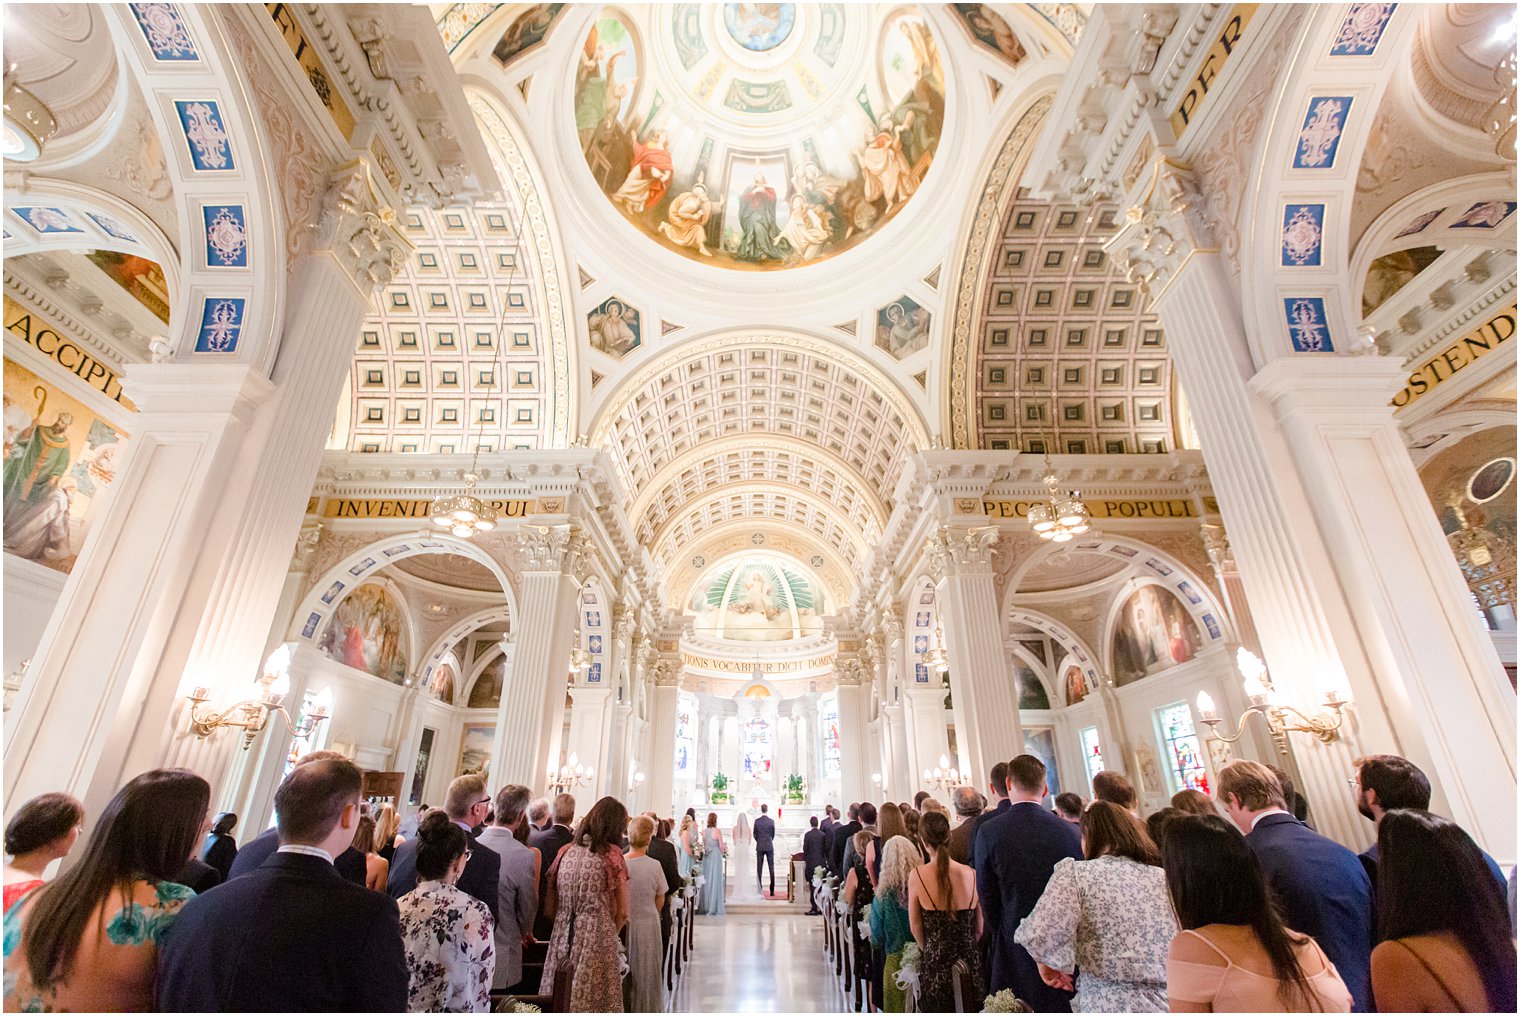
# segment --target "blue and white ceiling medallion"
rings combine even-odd
[[[1306,267],[1322,265],[1325,204],[1289,204],[1285,206],[1281,243],[1281,264],[1286,267]]]
[[[1353,99],[1348,96],[1315,96],[1310,99],[1308,112],[1299,135],[1292,165],[1294,169],[1326,169],[1333,168],[1339,145]]]
[[[201,324],[194,352],[225,353],[235,353],[240,338],[246,302],[244,298],[231,297],[205,298]]]
[[[198,171],[228,171],[236,169],[230,149],[230,138],[225,129],[217,102],[210,100],[175,101],[175,106],[184,132],[193,166]]]
[[[1330,56],[1338,57],[1373,55],[1397,6],[1397,3],[1352,3],[1330,50]]]
[[[39,234],[80,233],[84,232],[61,208],[47,206],[18,206],[11,209]]]
[[[197,51],[176,5],[167,3],[131,3],[130,8],[142,31],[155,60],[163,62],[172,61],[194,61],[199,59]]]
[[[1295,297],[1284,299],[1286,321],[1293,347],[1296,352],[1334,352],[1329,331],[1324,299],[1320,297]]]
[[[127,230],[124,226],[112,217],[101,213],[88,212],[87,215],[103,233],[115,239],[130,243],[136,243],[140,242],[138,238]]]
[[[243,207],[236,205],[210,205],[202,207],[206,238],[206,264],[211,267],[246,267],[248,262],[247,237]]]

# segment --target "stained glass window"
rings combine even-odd
[[[308,690],[303,695],[301,705],[296,717],[296,728],[305,729],[309,724],[312,732],[304,737],[293,737],[287,753],[282,779],[292,771],[301,757],[315,748],[316,724],[310,724],[309,717],[316,709],[317,693]]]
[[[1204,765],[1200,741],[1196,734],[1189,705],[1184,701],[1162,708],[1158,714],[1161,730],[1177,789],[1195,789],[1209,793],[1209,783]]]
[[[839,732],[839,714],[837,698],[831,694],[820,699],[819,708],[819,718],[823,751],[823,775],[825,779],[833,779],[842,777],[842,761]]]
[[[1104,769],[1104,764],[1097,726],[1093,726],[1081,729],[1079,736],[1090,786],[1093,778],[1096,774]]]

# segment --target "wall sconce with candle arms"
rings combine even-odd
[[[939,765],[932,771],[926,768],[923,773],[923,779],[926,786],[934,790],[942,789],[947,791],[959,785],[962,780],[957,769],[952,767],[947,756],[943,754],[939,758]]]
[[[554,793],[563,793],[575,788],[589,786],[594,778],[594,769],[579,763],[577,753],[571,752],[567,760],[557,768],[551,765],[547,771],[548,789]]]
[[[1237,663],[1250,704],[1241,717],[1233,735],[1220,734],[1218,727],[1222,721],[1211,698],[1206,691],[1200,691],[1197,697],[1197,708],[1201,719],[1219,739],[1232,744],[1242,737],[1248,719],[1254,712],[1264,716],[1280,754],[1286,757],[1288,753],[1288,732],[1307,732],[1326,744],[1336,741],[1344,717],[1342,711],[1347,702],[1334,691],[1326,692],[1325,709],[1310,716],[1294,706],[1274,702],[1275,692],[1266,678],[1266,669],[1260,658],[1242,646],[1237,653]]]
[[[306,738],[330,715],[333,696],[330,688],[325,688],[317,695],[313,712],[295,723],[282,703],[290,688],[288,673],[291,653],[289,645],[282,645],[270,658],[255,685],[259,690],[256,698],[240,701],[220,711],[208,709],[209,691],[203,687],[195,687],[187,697],[191,703],[191,730],[197,737],[206,738],[218,729],[235,728],[242,730],[243,750],[248,750],[257,734],[265,728],[272,713],[280,714],[291,737]]]

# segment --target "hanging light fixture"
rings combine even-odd
[[[15,64],[9,64],[5,70],[3,84],[3,111],[4,115],[3,158],[16,162],[31,162],[40,158],[44,145],[58,132],[58,124],[51,110],[35,95],[18,83]]]
[[[479,479],[477,468],[485,421],[484,406],[478,412],[477,438],[469,471],[464,474],[465,488],[461,493],[437,496],[429,509],[429,518],[434,525],[462,539],[469,539],[478,532],[486,532],[496,528],[499,513],[493,506],[475,495],[474,488]],[[506,313],[507,304],[504,300],[502,319],[496,335],[491,380],[501,391],[501,352],[507,328]],[[517,270],[518,260],[514,256],[506,285],[508,300]]]
[[[1078,490],[1062,490],[1050,460],[1048,443],[1045,447],[1045,474],[1042,479],[1047,489],[1047,502],[1032,504],[1028,516],[1029,527],[1041,538],[1057,543],[1064,543],[1090,530],[1090,513]],[[1053,431],[1050,444],[1054,443]]]
[[[945,674],[949,668],[948,654],[944,646],[944,637],[939,618],[936,615],[935,640],[934,644],[925,654],[925,663],[934,673]]]

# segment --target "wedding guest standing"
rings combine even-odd
[[[404,839],[399,835],[400,819],[393,804],[386,802],[380,808],[374,817],[375,826],[373,846],[369,849],[386,861],[387,867],[393,862],[396,849]]]
[[[630,852],[625,859],[628,871],[628,974],[626,990],[629,1012],[658,1012],[664,1009],[662,980],[663,954],[659,915],[669,888],[660,862],[647,854],[656,825],[649,817],[639,816],[629,824]]]
[[[803,850],[805,874],[810,886],[818,868],[825,867],[826,861],[825,850],[826,832],[821,829],[818,816],[810,816],[810,827],[803,837]],[[809,915],[821,914],[817,907],[817,897],[810,894],[810,904]]]
[[[1371,883],[1360,861],[1351,851],[1308,828],[1288,812],[1280,782],[1264,764],[1237,758],[1220,769],[1218,799],[1228,816],[1246,837],[1246,842],[1260,863],[1286,925],[1313,938],[1321,946],[1355,999],[1355,1012],[1373,1011],[1370,978],[1370,954],[1373,938],[1373,903]]]
[[[492,983],[492,989],[504,990],[516,988],[522,979],[522,953],[525,940],[531,941],[531,932],[538,910],[538,887],[540,883],[540,857],[537,851],[525,844],[527,820],[526,810],[531,798],[531,791],[526,786],[509,784],[498,791],[495,800],[493,824],[478,836],[479,842],[497,852],[501,859],[498,883],[498,920],[495,926],[496,971]],[[533,994],[533,987],[521,992]]]
[[[670,841],[671,823],[667,820],[658,819],[654,812],[648,812],[644,815],[656,825],[647,850],[648,855],[660,864],[667,886],[666,895],[659,912],[662,941],[662,946],[669,941],[672,930],[672,920],[670,904],[670,896],[678,891],[681,884],[676,848]]]
[[[389,862],[375,850],[376,832],[376,820],[368,815],[361,815],[356,828],[352,848],[364,852],[366,867],[365,887],[373,891],[386,892],[389,870]]]
[[[897,835],[886,841],[882,849],[881,869],[870,911],[871,943],[883,953],[883,1012],[906,1012],[904,990],[897,985],[896,974],[900,968],[904,946],[913,939],[908,912],[908,885],[913,872],[921,859],[916,848],[905,836]]]
[[[909,884],[909,918],[911,931],[921,950],[919,1012],[950,1012],[955,1010],[953,967],[962,959],[969,965],[962,986],[962,1004],[986,997],[978,941],[984,927],[976,890],[974,869],[953,859],[948,818],[941,814],[924,814],[920,830],[931,860],[915,869]]]
[[[610,796],[599,799],[580,823],[574,840],[550,866],[547,904],[554,918],[539,994],[553,995],[556,976],[562,970],[569,972],[571,1012],[623,1012],[618,934],[629,918],[628,870],[618,846],[628,822],[625,806]]]
[[[229,881],[248,875],[257,870],[278,851],[281,843],[277,825],[250,839],[237,851],[227,877]],[[334,859],[334,867],[344,879],[361,886],[366,883],[367,869],[364,853],[347,844]],[[305,754],[295,763],[295,768],[319,762],[348,761],[345,755],[335,751],[320,750]]]
[[[701,913],[716,916],[725,914],[725,865],[726,847],[717,823],[717,814],[710,812],[707,817],[707,826],[703,833],[701,870],[703,881],[699,909]]]
[[[231,869],[238,852],[236,841],[232,834],[238,819],[236,813],[224,812],[216,815],[204,843],[201,857],[202,861],[219,871],[224,881],[230,877]]]
[[[539,851],[541,876],[538,899],[540,907],[533,930],[535,938],[541,941],[547,941],[552,937],[554,912],[546,907],[549,890],[549,872],[560,852],[574,840],[571,824],[574,819],[576,804],[574,796],[567,793],[560,793],[553,799],[550,816],[551,821],[547,829],[529,833],[528,845]]]
[[[1504,890],[1494,880],[1482,851],[1458,825],[1426,811],[1396,809],[1383,813],[1378,829],[1378,927],[1380,943],[1371,955],[1372,987],[1380,1012],[1513,1012],[1517,1009],[1515,941],[1512,937]]]
[[[694,817],[688,814],[683,816],[679,832],[679,842],[677,846],[679,871],[683,879],[688,878],[692,875],[696,867],[695,854],[698,833]]]
[[[1167,1012],[1166,963],[1169,946],[1177,931],[1158,851],[1144,827],[1129,811],[1107,801],[1096,801],[1081,815],[1085,860],[1060,859],[1035,909],[1019,926],[1015,938],[1037,962],[1042,980],[1051,985],[1071,989],[1075,973],[1075,995],[1071,1004],[1072,1012]]]
[[[1313,939],[1284,926],[1270,897],[1264,871],[1243,837],[1224,819],[1214,816],[1181,816],[1168,825],[1162,856],[1169,896],[1182,930],[1173,940],[1167,958],[1167,991],[1171,1012],[1350,1012],[1352,996],[1333,964]]]
[[[417,833],[416,863],[417,885],[398,900],[401,933],[405,951],[408,980],[408,1012],[488,1012],[495,965],[493,921],[485,905],[456,887],[466,865],[471,843],[465,831],[436,809],[423,819]]]
[[[958,822],[950,833],[949,849],[952,859],[961,864],[970,865],[972,858],[971,847],[973,834],[985,806],[985,800],[975,788],[969,785],[955,787],[952,799]]]
[[[199,841],[207,815],[211,787],[203,778],[183,769],[158,769],[134,778],[108,803],[93,828],[77,863],[50,883],[22,897],[4,917],[4,1009],[8,1011],[140,1012],[153,1010],[159,939],[174,923],[193,892],[171,881]]]
[[[44,873],[49,866],[69,853],[80,835],[84,812],[82,804],[70,795],[59,793],[47,793],[27,802],[15,814],[4,830],[4,851],[12,858],[4,867],[3,913],[8,912],[17,899],[44,883]]]
[[[908,836],[908,830],[901,807],[895,802],[885,802],[878,811],[869,805],[862,805],[861,810],[864,831],[870,834],[864,854],[866,868],[873,886],[878,883],[882,856],[883,845],[895,836]],[[851,850],[847,848],[845,855],[847,868],[853,867]]]
[[[491,799],[485,788],[485,778],[476,772],[457,777],[449,784],[442,813],[452,822],[465,831],[470,841],[466,866],[458,882],[459,888],[487,906],[495,921],[497,915],[500,857],[495,851],[477,843],[475,829],[481,825],[491,808]],[[415,838],[405,842],[398,848],[389,872],[387,891],[392,898],[398,899],[415,887],[417,880],[415,865],[417,842]]]
[[[1177,793],[1171,798],[1170,807],[1185,814],[1202,815],[1220,815],[1219,811],[1215,806],[1213,799],[1203,792],[1193,788],[1187,788]]]
[[[842,890],[842,898],[849,906],[857,908],[871,903],[874,887],[874,883],[869,874],[864,849],[858,849],[855,854],[855,863],[846,874]],[[872,834],[862,829],[855,834],[855,842],[858,848],[864,848],[872,844]]]
[[[1044,763],[1028,754],[1016,757],[1007,768],[1011,805],[1002,813],[984,822],[973,838],[979,893],[986,917],[991,956],[988,991],[1010,989],[1037,1011],[1068,1012],[1070,993],[1044,983],[1034,961],[1014,937],[1019,924],[1033,910],[1046,887],[1056,863],[1063,858],[1082,859],[1078,830],[1042,806],[1047,790]]]
[[[279,846],[258,868],[188,902],[160,943],[157,1008],[166,1012],[222,1012],[233,1008],[256,1012],[403,1011],[407,999],[407,971],[395,900],[350,882],[336,868],[333,858],[351,846],[359,815],[362,774],[358,767],[334,752],[316,760],[303,759],[281,783],[274,798]]]

